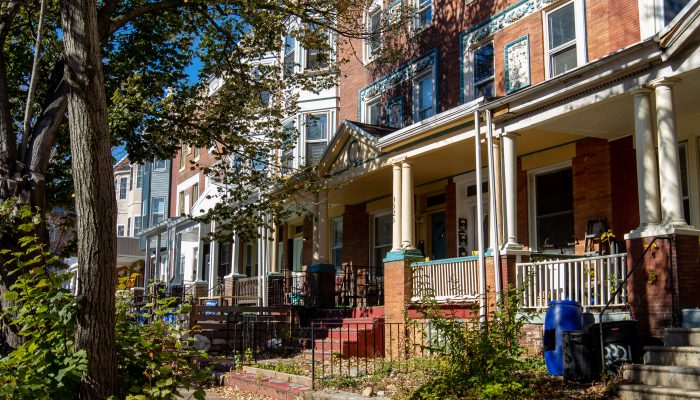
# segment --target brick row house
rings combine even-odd
[[[487,287],[500,293],[508,283],[525,288],[523,307],[543,310],[551,299],[574,298],[591,310],[600,308],[615,287],[614,283],[644,255],[641,268],[628,282],[625,299],[611,299],[621,314],[640,320],[641,330],[649,337],[659,337],[664,327],[678,323],[681,309],[700,306],[692,287],[698,279],[700,208],[700,132],[696,132],[699,76],[698,48],[699,3],[679,0],[520,0],[516,1],[415,0],[406,32],[382,33],[377,24],[402,9],[402,1],[374,2],[363,17],[370,36],[339,44],[337,50],[341,63],[338,87],[316,94],[307,93],[301,112],[285,121],[301,131],[296,149],[281,159],[292,166],[311,162],[326,180],[325,189],[313,194],[313,216],[299,216],[276,228],[272,241],[213,243],[202,241],[210,227],[186,219],[211,183],[201,173],[176,167],[196,155],[194,149],[184,149],[173,161],[170,200],[170,221],[159,230],[151,226],[146,237],[167,237],[168,250],[156,258],[171,272],[160,277],[175,285],[202,284],[201,293],[232,295],[216,283],[232,288],[240,279],[257,278],[259,305],[268,303],[267,278],[276,274],[303,275],[304,271],[336,271],[339,277],[352,275],[352,305],[372,309],[390,321],[403,321],[404,310],[419,300],[421,285],[430,285],[439,300],[464,305],[464,315],[470,315],[473,302],[489,302],[483,295]],[[310,54],[288,36],[280,60],[292,59],[299,73],[309,66]],[[337,288],[348,289],[342,278],[335,278]],[[206,162],[206,151],[200,149],[200,165]],[[653,251],[644,251],[657,236]],[[539,265],[533,260],[554,260]]]

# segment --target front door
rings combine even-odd
[[[445,215],[445,211],[439,212],[430,215],[431,223],[430,221],[431,231],[431,259],[446,259],[446,238]]]

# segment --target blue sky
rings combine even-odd
[[[190,85],[196,84],[199,78],[198,73],[201,68],[202,64],[199,58],[195,57],[191,65],[184,70],[188,76],[188,80]],[[117,146],[112,149],[112,154],[114,158],[115,163],[122,159],[127,153],[124,146]]]

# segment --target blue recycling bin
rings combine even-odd
[[[543,342],[544,354],[546,366],[550,374],[556,376],[564,376],[563,359],[562,331],[578,331],[583,329],[583,322],[582,307],[578,302],[570,300],[564,300],[560,301],[550,301],[549,308],[545,316]]]

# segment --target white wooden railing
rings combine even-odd
[[[434,296],[437,301],[470,301],[475,300],[478,294],[479,283],[478,270],[478,257],[463,257],[457,258],[413,263],[413,294],[412,301],[416,302],[425,296]]]
[[[254,305],[261,306],[262,302],[261,293],[263,293],[264,277],[262,276],[256,276],[254,277],[242,278],[235,281],[233,299],[235,305]]]
[[[516,280],[518,288],[523,289],[523,301],[521,307],[528,309],[546,309],[551,300],[573,300],[578,302],[585,308],[602,307],[624,279],[626,270],[626,253],[611,255],[540,261],[516,264]],[[619,295],[614,298],[610,306],[624,306],[626,302],[626,288],[623,288]]]

